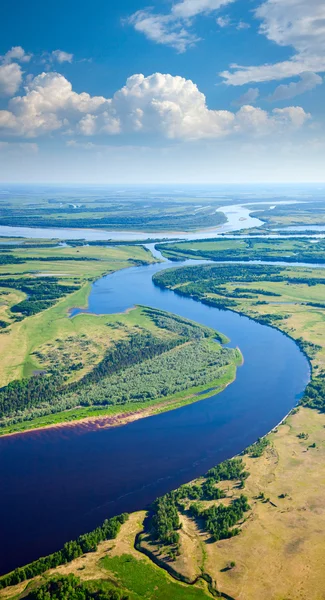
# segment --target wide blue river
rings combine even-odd
[[[310,375],[308,362],[295,343],[280,332],[229,311],[222,311],[158,288],[152,282],[152,275],[158,271],[174,265],[164,263],[126,269],[105,277],[93,284],[89,299],[89,310],[96,314],[122,312],[138,303],[166,310],[219,330],[229,337],[233,346],[239,346],[244,356],[244,364],[238,369],[236,381],[220,394],[173,411],[137,421],[119,428],[98,429],[93,425],[48,429],[0,439],[0,511],[1,555],[0,572],[4,572],[57,549],[66,541],[97,526],[105,518],[124,511],[132,511],[143,508],[158,496],[203,473],[219,462],[236,454],[277,425],[301,397]]]

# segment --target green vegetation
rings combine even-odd
[[[204,240],[192,242],[181,242],[165,244],[156,244],[156,248],[160,250],[165,257],[171,260],[178,260],[186,258],[208,259],[218,261],[250,261],[255,260],[292,262],[321,263],[325,263],[325,239],[319,239],[313,241],[316,243],[311,243],[310,239],[296,237],[285,239],[269,239],[271,238],[257,239],[252,238],[246,239],[229,239],[219,238],[212,240]]]
[[[269,206],[263,210],[259,210],[251,213],[251,216],[256,217],[265,222],[268,227],[284,228],[290,226],[305,226],[308,230],[308,226],[316,226],[325,224],[325,205],[324,200],[315,202],[310,201],[289,205],[286,204],[274,206],[271,211]],[[255,209],[254,205],[251,205],[251,209]]]
[[[211,469],[201,478],[190,484],[186,484],[156,500],[151,507],[146,520],[145,530],[148,535],[147,540],[150,544],[148,548],[153,544],[164,550],[169,559],[175,561],[180,552],[180,535],[181,525],[179,513],[186,513],[195,519],[203,519],[205,530],[213,534],[214,540],[225,539],[239,533],[239,529],[232,528],[249,508],[247,501],[243,495],[232,501],[229,507],[215,502],[228,496],[225,491],[215,485],[223,481],[239,481],[239,488],[249,475],[241,458],[235,459],[227,460]],[[203,507],[206,501],[214,503],[207,510]]]
[[[250,508],[248,501],[246,496],[242,495],[238,498],[236,498],[227,506],[221,504],[207,508],[202,510],[198,504],[193,504],[191,507],[191,514],[198,519],[203,519],[204,523],[204,529],[210,533],[214,541],[218,541],[223,539],[227,539],[239,534],[240,530],[236,527],[234,527],[243,517],[245,512],[247,512]]]
[[[24,317],[36,314],[51,307],[62,297],[74,292],[79,289],[77,285],[69,285],[65,283],[60,284],[57,277],[37,278],[21,277],[23,278],[0,278],[0,285],[4,287],[19,290],[28,296],[27,298],[10,307],[11,313],[19,313]]]
[[[304,396],[301,403],[305,406],[316,409],[322,412],[325,412],[325,372],[323,372],[313,378],[306,388]]]
[[[268,438],[266,437],[262,437],[264,438],[259,438],[256,443],[253,444],[244,450],[243,454],[248,454],[249,457],[253,458],[257,458],[261,456],[264,452],[270,443]]]
[[[231,309],[250,316],[263,323],[274,325],[291,335],[314,363],[313,378],[307,387],[302,401],[303,405],[325,411],[324,397],[325,391],[325,351],[323,342],[325,319],[324,315],[325,305],[325,273],[320,269],[294,268],[285,268],[278,266],[252,265],[203,265],[177,270],[173,269],[155,275],[155,284],[170,287],[177,293],[191,296],[209,304]],[[259,444],[255,451],[262,446]]]
[[[29,600],[112,600],[128,600],[129,597],[116,589],[94,591],[89,589],[89,585],[80,581],[80,579],[72,574],[53,579],[33,591],[26,596]]]
[[[123,324],[115,325],[124,333],[124,338],[111,343],[101,360],[84,375],[76,381],[69,381],[69,375],[80,368],[78,361],[63,369],[59,363],[52,365],[50,371],[33,377],[14,381],[0,390],[0,426],[3,432],[14,431],[17,425],[26,421],[32,425],[35,419],[79,407],[100,407],[119,406],[124,411],[138,403],[142,407],[144,402],[175,399],[183,392],[193,396],[197,391],[208,389],[215,393],[224,385],[233,379],[235,366],[241,362],[240,351],[221,347],[214,339],[219,336],[214,331],[160,311],[142,307],[139,314],[147,325],[151,323],[152,331],[138,326],[130,330],[124,328]]]
[[[80,536],[74,541],[67,542],[62,549],[46,557],[37,560],[23,567],[19,567],[12,572],[0,578],[0,589],[16,584],[41,574],[60,565],[68,563],[88,552],[94,552],[100,542],[116,538],[122,524],[128,519],[128,515],[125,513],[105,521],[102,525],[91,532]]]
[[[121,556],[107,557],[103,558],[101,562],[102,566],[106,568],[108,572],[112,572],[117,578],[120,584],[127,589],[131,600],[206,600],[210,597],[204,591],[204,590],[194,586],[182,585],[174,581],[165,574],[164,571],[151,564],[127,554]]]
[[[187,231],[215,226],[225,222],[226,218],[223,214],[215,211],[221,205],[212,199],[182,198],[168,198],[164,194],[160,197],[143,197],[122,198],[110,197],[107,193],[94,195],[82,194],[68,197],[59,193],[55,199],[45,193],[39,195],[35,193],[32,203],[29,196],[8,197],[1,207],[0,225],[18,226],[68,228],[94,228],[118,230],[151,231]]]

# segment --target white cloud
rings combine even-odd
[[[22,82],[22,78],[23,72],[20,65],[17,62],[25,63],[30,61],[31,55],[28,55],[21,46],[17,46],[11,48],[8,52],[0,57],[0,96],[10,96],[15,94],[18,90]]]
[[[142,33],[149,39],[157,43],[167,45],[173,47],[179,52],[184,52],[190,47],[200,40],[190,29],[192,23],[191,19],[201,14],[208,14],[216,11],[235,0],[182,0],[172,5],[170,12],[166,14],[154,13],[150,7],[136,12],[127,19],[127,23],[133,26],[138,31]]]
[[[238,31],[239,30],[243,30],[248,29],[250,28],[250,24],[246,22],[242,21],[239,21],[239,22],[236,27]]]
[[[155,14],[149,9],[136,12],[128,19],[128,23],[134,26],[137,31],[144,34],[147,38],[159,44],[163,44],[173,47],[180,53],[185,52],[187,48],[194,45],[199,39],[197,36],[187,30],[183,25],[182,21],[175,19],[170,15]]]
[[[259,96],[259,92],[258,88],[249,88],[245,93],[241,95],[235,103],[239,105],[254,104]]]
[[[50,54],[51,59],[56,61],[61,64],[65,62],[67,62],[71,63],[73,59],[73,54],[57,49],[59,50],[52,51]]]
[[[57,73],[42,73],[29,82],[25,89],[25,95],[13,98],[9,101],[8,110],[0,110],[0,129],[7,134],[23,136],[28,138],[59,131],[70,135],[74,132],[79,135],[90,137],[96,135],[115,135],[121,133],[134,134],[138,133],[156,135],[171,139],[190,140],[216,138],[237,134],[264,135],[286,128],[299,127],[307,120],[308,116],[301,107],[290,107],[286,109],[275,109],[270,113],[252,106],[244,106],[236,113],[225,110],[212,110],[208,108],[205,96],[192,81],[178,76],[157,73],[147,77],[141,74],[134,75],[128,79],[125,86],[116,92],[110,100],[101,96],[92,97],[84,92],[80,94],[73,91],[71,84],[66,78]]]
[[[220,28],[224,28],[229,26],[230,24],[230,18],[227,16],[221,16],[216,19],[217,24]]]
[[[10,96],[15,94],[18,90],[21,84],[22,80],[22,71],[20,66],[16,63],[11,63],[9,64],[0,65],[0,96]]]
[[[273,102],[278,101],[290,99],[307,91],[313,90],[314,88],[323,83],[323,79],[320,75],[310,72],[306,72],[301,74],[300,79],[296,82],[292,82],[286,85],[284,84],[279,85],[274,91],[273,94],[268,97],[268,100],[273,101]]]
[[[235,64],[230,66],[230,70],[224,71],[220,74],[228,85],[241,85],[252,82],[260,82],[283,79],[298,76],[307,71],[315,72],[325,72],[325,5],[324,0],[267,0],[256,9],[255,16],[261,20],[260,33],[267,37],[270,41],[282,46],[294,47],[295,53],[291,59],[273,64],[265,64],[257,66],[244,66]]]
[[[31,54],[26,54],[25,50],[20,46],[15,46],[10,49],[6,54],[0,57],[1,62],[4,64],[9,64],[14,61],[25,63],[29,62],[32,56]]]
[[[89,113],[95,113],[100,109],[105,115],[105,110],[110,108],[111,101],[99,96],[92,97],[86,93],[78,94],[72,90],[72,85],[68,80],[58,73],[42,73],[30,81],[25,89],[25,96],[17,96],[9,101],[9,111],[0,111],[0,123],[7,123],[6,128],[14,134],[31,137],[67,127],[70,123],[74,125],[85,115]],[[110,118],[108,114],[107,121]]]
[[[217,10],[235,0],[183,0],[176,3],[172,6],[171,13],[174,16],[187,19],[188,18],[196,16],[200,14],[206,14]]]

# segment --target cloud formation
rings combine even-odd
[[[297,82],[292,82],[286,85],[284,84],[279,85],[268,99],[273,102],[285,100],[293,98],[308,91],[312,90],[319,85],[323,84],[323,80],[320,75],[310,72],[306,72],[301,74],[300,78]]]
[[[20,46],[15,46],[10,49],[5,55],[1,56],[0,57],[0,61],[4,64],[9,64],[14,61],[20,62],[23,63],[28,63],[32,57],[32,55],[31,54],[27,54],[24,49]]]
[[[180,53],[184,52],[190,47],[200,40],[191,30],[192,19],[201,14],[208,14],[216,11],[235,0],[182,0],[172,5],[170,12],[166,14],[154,13],[150,7],[136,12],[127,19],[127,23],[131,25],[139,32],[143,33],[147,38],[156,43],[167,45],[174,48]]]
[[[259,92],[258,88],[249,88],[245,93],[241,95],[235,103],[239,105],[254,104],[259,96]]]
[[[56,61],[60,64],[67,62],[71,63],[73,59],[73,54],[57,49],[59,50],[52,51],[50,55],[51,59]]]
[[[79,94],[73,91],[71,83],[63,76],[55,72],[40,74],[30,81],[25,89],[25,95],[12,98],[9,102],[7,110],[0,110],[0,130],[3,134],[31,138],[59,131],[66,134],[90,137],[97,135],[138,134],[149,134],[177,140],[216,139],[231,135],[246,135],[260,136],[288,129],[301,127],[310,116],[300,107],[289,107],[285,109],[275,109],[269,113],[253,106],[243,106],[236,113],[226,110],[212,110],[208,108],[205,96],[192,81],[178,76],[157,73],[147,77],[141,74],[132,75],[123,87],[110,99],[99,96],[92,96],[84,92]]]
[[[10,96],[15,94],[18,90],[22,82],[23,71],[18,63],[26,63],[30,61],[32,55],[26,53],[20,45],[12,48],[5,54],[0,57],[0,96]]]
[[[267,64],[255,66],[230,65],[230,69],[220,73],[227,85],[242,85],[252,82],[262,82],[283,79],[298,76],[307,71],[316,73],[325,71],[325,4],[323,0],[267,0],[255,10],[255,17],[261,20],[260,33],[272,42],[280,46],[294,47],[295,53],[291,59],[273,64]]]
[[[22,71],[20,66],[16,63],[6,64],[0,65],[0,96],[11,96],[15,94],[18,90],[21,84],[22,80]]]

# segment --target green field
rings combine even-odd
[[[284,228],[291,226],[306,226],[307,230],[309,226],[325,225],[325,204],[323,199],[315,202],[310,201],[292,204],[286,204],[274,206],[270,209],[272,203],[267,207],[252,213],[252,217],[256,217],[265,222],[265,225],[269,228]],[[255,208],[253,203],[250,208],[254,211]]]
[[[22,249],[12,251],[9,255],[25,262],[14,264],[0,265],[0,320],[8,326],[0,330],[0,354],[1,364],[0,385],[4,385],[15,379],[28,376],[41,367],[34,353],[41,346],[57,339],[64,340],[69,337],[84,334],[95,339],[98,360],[103,355],[104,346],[100,339],[105,328],[105,320],[100,317],[93,318],[83,314],[84,318],[68,319],[68,311],[74,307],[86,307],[91,282],[102,275],[143,262],[150,262],[154,260],[150,252],[140,246],[120,246],[105,248],[78,248]],[[21,320],[21,313],[13,313],[11,308],[29,297],[26,293],[18,289],[6,287],[6,283],[12,285],[16,282],[22,287],[28,283],[37,284],[40,288],[54,277],[60,286],[72,286],[76,290],[67,294],[60,297],[48,308]],[[75,260],[81,258],[90,259],[85,261]],[[33,304],[33,295],[28,301]],[[31,260],[39,258],[51,260]]]
[[[146,513],[133,513],[123,526],[116,539],[101,543],[96,550],[49,571],[34,579],[0,590],[0,599],[26,598],[28,592],[54,577],[76,574],[92,590],[115,590],[128,596],[129,600],[171,600],[211,598],[211,588],[227,598],[282,600],[322,599],[325,582],[323,564],[325,558],[323,536],[325,525],[324,487],[325,483],[325,418],[323,412],[300,406],[281,425],[241,457],[245,475],[214,470],[167,496],[173,502],[179,503],[176,508],[180,525],[172,525],[166,512],[168,527],[175,527],[179,537],[171,542],[152,540],[151,526],[154,510],[145,521]],[[177,270],[169,270],[156,275],[157,283],[211,303],[224,303],[226,307],[277,327],[295,339],[308,355],[312,365],[314,383],[325,369],[325,276],[322,269],[288,268],[260,265],[200,265]],[[193,504],[199,504],[199,513],[222,505],[229,507],[243,493],[247,498],[249,507],[235,526],[239,533],[227,538],[227,532],[221,531],[221,539],[214,541],[210,533],[213,522],[195,518],[190,509]],[[133,319],[133,325],[148,318],[142,306],[125,315],[114,315],[115,319]],[[174,580],[166,570],[172,568],[176,577],[197,583],[191,585]],[[135,537],[143,531],[140,551],[135,548]],[[221,499],[212,499],[217,487],[223,493]],[[206,581],[199,577],[203,572],[212,584],[209,589]],[[151,321],[151,331],[158,327]],[[161,512],[160,523],[165,522]]]
[[[151,253],[141,246],[77,247],[33,247],[32,240],[28,240],[28,248],[21,247],[0,253],[0,287],[0,297],[2,301],[0,308],[0,355],[2,362],[0,385],[5,386],[15,380],[15,392],[4,386],[0,394],[0,433],[4,434],[80,420],[105,420],[105,427],[177,407],[206,397],[203,390],[210,389],[209,394],[217,393],[234,380],[241,355],[237,351],[223,348],[212,340],[216,335],[222,342],[227,341],[222,335],[176,318],[140,307],[120,315],[93,315],[85,313],[69,318],[69,310],[74,307],[86,307],[91,282],[99,276],[121,268],[153,261]],[[121,371],[90,383],[89,379],[96,370],[100,370],[110,352],[118,352],[121,344],[125,345],[122,356],[140,343],[138,350],[128,364],[119,366],[117,357],[112,360]],[[139,355],[141,336],[147,336],[144,346],[152,347],[153,355]]]
[[[82,228],[91,228],[107,230],[154,231],[160,232],[169,231],[188,231],[212,227],[224,223],[226,219],[223,213],[215,212],[226,200],[219,201],[213,198],[187,197],[159,194],[155,195],[142,193],[133,197],[105,194],[87,193],[86,191],[82,194],[57,194],[53,199],[53,193],[34,194],[32,200],[29,195],[9,195],[0,202],[1,213],[0,226],[17,226],[67,228],[80,228],[80,238],[82,238]]]
[[[219,261],[245,261],[260,260],[267,261],[302,262],[317,262],[321,263],[325,262],[325,239],[314,239],[312,243],[310,239],[291,238],[283,239],[258,239],[254,238],[246,239],[231,239],[219,238],[214,240],[208,240],[189,242],[184,242],[164,244],[157,244],[157,248],[161,251],[164,256],[172,260],[179,260],[185,258],[207,259]]]

